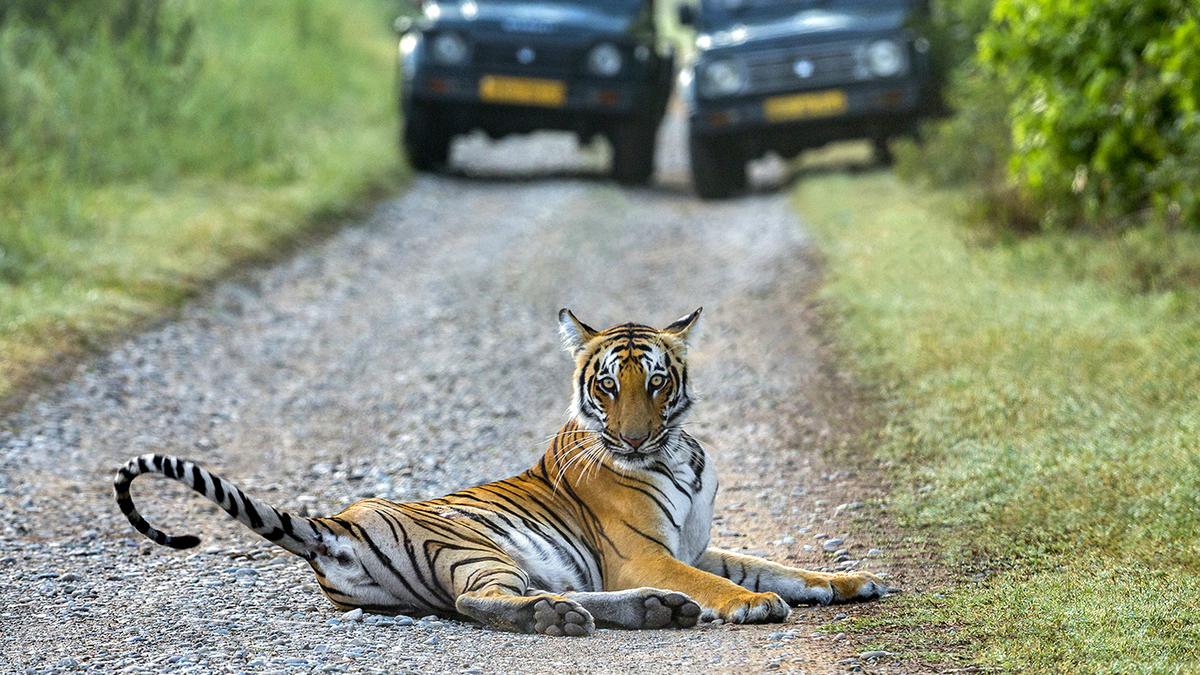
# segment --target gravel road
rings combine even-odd
[[[82,365],[60,386],[41,392],[0,423],[0,671],[186,671],[713,672],[887,667],[885,659],[853,658],[870,646],[839,634],[837,622],[871,607],[799,608],[783,626],[705,626],[688,631],[600,632],[592,639],[571,640],[488,632],[470,624],[429,618],[344,618],[324,599],[303,562],[269,546],[178,484],[146,479],[134,487],[146,518],[168,532],[200,534],[204,542],[190,553],[156,547],[129,528],[111,498],[111,478],[118,465],[137,453],[165,451],[200,460],[247,489],[289,510],[326,515],[357,498],[422,499],[515,473],[531,464],[563,420],[572,365],[557,343],[555,311],[566,305],[594,326],[634,319],[660,325],[702,304],[707,309],[691,362],[700,401],[691,427],[716,456],[722,479],[714,541],[810,567],[890,570],[896,566],[873,522],[880,506],[863,477],[829,462],[825,451],[851,438],[839,381],[811,328],[810,290],[816,274],[804,232],[784,193],[765,191],[728,204],[702,204],[688,194],[677,121],[667,126],[657,187],[627,192],[598,179],[604,152],[549,135],[491,143],[469,138],[454,150],[459,175],[417,178],[404,195],[381,203],[371,216],[281,264],[223,284],[175,318]],[[758,178],[779,181],[768,166]]]

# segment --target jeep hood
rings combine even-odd
[[[558,2],[545,0],[525,2],[505,0],[470,0],[463,2],[445,2],[429,3],[426,7],[426,17],[445,24],[459,24],[468,29],[492,33],[506,33],[530,35],[575,34],[583,33],[598,34],[619,34],[628,32],[637,16],[637,12],[597,7],[592,3]],[[633,7],[633,3],[615,2],[614,8]]]
[[[724,26],[702,36],[698,42],[702,49],[718,49],[754,43],[763,43],[800,38],[813,38],[870,35],[898,30],[904,26],[909,13],[902,7],[892,6],[877,8],[861,6],[845,8],[815,8],[805,9],[792,15],[756,21],[750,16],[743,21]]]

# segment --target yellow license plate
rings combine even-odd
[[[565,82],[555,80],[487,75],[481,79],[479,87],[480,99],[486,102],[527,105],[546,107],[560,107],[565,106],[567,91]]]
[[[827,117],[844,113],[847,109],[847,101],[845,93],[840,89],[818,92],[768,98],[764,104],[764,113],[767,120],[772,122]]]

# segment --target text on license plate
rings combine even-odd
[[[529,105],[547,107],[560,107],[566,104],[566,85],[563,81],[531,78],[486,75],[480,80],[479,93],[481,100],[487,102]]]
[[[825,117],[841,114],[847,111],[847,99],[843,90],[830,90],[819,92],[773,97],[766,100],[764,104],[764,113],[767,121],[781,121]]]

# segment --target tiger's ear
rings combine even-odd
[[[685,345],[689,344],[699,320],[703,307],[700,307],[690,314],[678,319],[663,329],[663,332],[673,336],[679,340]]]
[[[559,330],[564,349],[574,356],[597,334],[596,330],[578,320],[569,309],[564,308],[559,311]]]

